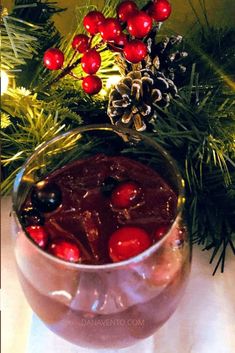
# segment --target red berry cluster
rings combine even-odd
[[[125,0],[118,5],[116,10],[117,14],[117,18],[105,18],[101,12],[97,11],[91,11],[83,18],[83,24],[89,35],[79,34],[74,37],[72,42],[72,46],[75,51],[74,57],[78,53],[82,54],[81,60],[76,61],[73,65],[64,68],[64,75],[71,73],[71,70],[81,62],[82,69],[88,76],[82,78],[82,87],[85,92],[91,95],[98,93],[102,87],[102,81],[96,74],[101,65],[101,58],[100,54],[97,50],[99,45],[92,47],[92,38],[99,33],[102,39],[101,43],[106,43],[111,50],[123,52],[125,59],[131,63],[138,63],[146,57],[148,51],[147,46],[143,40],[151,31],[154,25],[154,21],[161,22],[166,20],[171,15],[171,6],[168,0],[155,0],[149,4],[145,10],[140,10],[135,2],[131,0]],[[44,63],[47,68],[51,70],[57,70],[63,68],[64,58],[64,54],[59,48],[49,48],[44,55]]]

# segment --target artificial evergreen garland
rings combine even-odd
[[[43,57],[46,47],[41,48],[37,43],[46,42],[48,47],[59,46],[65,57],[65,66],[70,64],[74,51],[71,45],[72,39],[78,34],[86,32],[80,23],[74,34],[61,40],[52,23],[51,16],[61,10],[49,1],[30,0],[16,0],[13,12],[9,15],[3,10],[1,24],[3,44],[2,68],[14,77],[12,86],[2,97],[2,182],[2,193],[10,192],[14,177],[22,164],[38,145],[56,135],[62,130],[67,130],[81,124],[103,122],[108,122],[110,116],[113,123],[121,123],[145,131],[165,147],[176,160],[186,181],[187,193],[187,201],[186,210],[189,229],[195,242],[203,244],[206,249],[212,249],[211,261],[217,258],[214,274],[220,265],[223,272],[227,248],[231,247],[235,255],[235,146],[234,83],[231,74],[234,63],[234,53],[231,47],[232,29],[214,29],[208,23],[190,38],[184,38],[184,49],[173,50],[176,43],[181,42],[181,36],[175,36],[158,39],[159,28],[149,33],[145,40],[149,50],[141,64],[131,64],[124,60],[122,54],[110,51],[110,47],[98,46],[101,53],[102,64],[98,73],[105,86],[109,76],[122,73],[123,79],[107,93],[90,96],[83,92],[80,82],[74,77],[81,77],[82,71],[80,64],[75,67],[72,75],[65,75],[58,81],[58,72],[46,70],[42,64]],[[109,0],[102,11],[105,17],[115,16],[115,9],[119,1]],[[80,19],[95,7],[90,5],[80,10]],[[139,8],[145,8],[147,1],[138,1]],[[217,42],[224,38],[220,47],[212,44]],[[99,44],[99,39],[94,38],[94,45]],[[38,8],[36,12],[32,4],[36,4]],[[27,36],[21,28],[27,28]],[[44,29],[51,27],[50,32]],[[186,59],[186,51],[189,55]]]

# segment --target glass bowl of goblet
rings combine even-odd
[[[190,269],[191,249],[186,226],[183,218],[184,198],[184,183],[176,164],[169,154],[149,136],[131,130],[108,125],[89,125],[66,132],[39,146],[23,166],[15,180],[13,194],[13,230],[15,246],[15,255],[19,279],[27,300],[35,313],[50,330],[67,340],[79,346],[90,348],[120,348],[129,346],[154,334],[157,329],[163,325],[176,309],[186,285]],[[79,168],[89,169],[98,156],[104,156],[116,163],[120,158],[125,160],[126,171],[135,168],[135,163],[138,163],[137,181],[144,180],[151,185],[152,209],[148,208],[149,215],[145,215],[144,199],[133,207],[133,211],[113,209],[109,212],[121,212],[122,217],[116,217],[122,224],[114,226],[140,226],[148,230],[150,225],[159,221],[157,211],[161,213],[161,223],[169,210],[169,200],[163,186],[158,190],[151,178],[151,171],[161,177],[174,195],[175,201],[170,221],[164,232],[157,234],[158,239],[138,254],[115,262],[104,260],[97,263],[66,261],[41,247],[31,239],[22,218],[22,210],[25,206],[33,189],[50,175],[59,175],[70,165],[75,164],[79,175]],[[102,174],[102,157],[101,163],[95,164],[89,176],[96,187],[103,187],[103,182],[95,183],[97,176]],[[69,228],[73,223],[70,212],[79,213],[74,204],[63,213],[63,223]],[[73,190],[62,190],[61,209],[69,194],[74,195]],[[103,212],[98,202],[94,202],[92,211]],[[113,217],[103,215],[104,223],[108,220],[110,226]],[[112,178],[106,175],[105,180],[112,180],[116,177],[112,174]],[[104,234],[106,225],[102,225]],[[71,232],[72,228],[63,231]],[[108,244],[102,244],[103,249]],[[73,189],[72,178],[70,184]],[[49,213],[53,219],[53,212]],[[76,161],[89,161],[83,163]],[[142,210],[139,214],[138,207]]]

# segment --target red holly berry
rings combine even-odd
[[[101,12],[97,11],[91,11],[84,17],[83,22],[83,24],[87,31],[92,35],[94,35],[98,33],[99,31],[99,25],[103,22],[105,18],[103,14]]]
[[[132,63],[137,63],[144,59],[147,54],[147,46],[140,40],[136,39],[129,42],[124,46],[123,50],[126,60]]]
[[[127,39],[127,35],[123,33],[122,33],[117,37],[116,37],[114,41],[116,45],[120,46],[124,46],[127,42],[128,41]]]
[[[48,235],[45,230],[43,226],[39,226],[40,225],[36,226],[30,226],[26,227],[26,230],[30,237],[31,238],[33,239],[35,243],[39,245],[39,247],[43,248],[43,250],[46,246],[48,241]]]
[[[50,70],[56,70],[60,69],[63,65],[64,61],[64,55],[62,51],[60,49],[56,48],[50,48],[44,53],[43,62],[44,60],[44,65]]]
[[[88,74],[93,74],[97,72],[100,67],[101,63],[101,57],[99,53],[94,49],[91,49],[84,54],[81,60],[82,70]]]
[[[135,37],[138,38],[143,38],[151,31],[152,27],[152,18],[145,12],[143,11],[139,11],[135,13],[130,17],[129,18],[127,22],[127,28],[130,34]]]
[[[148,11],[149,15],[155,20],[158,22],[162,22],[164,21],[170,16],[171,12],[171,7],[170,3],[166,0],[155,0],[151,5]]]
[[[116,38],[121,34],[122,30],[122,28],[118,20],[114,18],[107,18],[100,24],[99,29],[101,35],[104,41],[115,41]]]
[[[80,35],[76,35],[73,39],[72,44],[73,49],[78,51],[78,52],[82,53],[86,52],[89,48],[89,37],[83,34],[78,34]]]
[[[154,238],[158,241],[166,234],[169,228],[169,226],[163,225],[161,226],[160,226],[155,230],[154,234]]]
[[[134,181],[130,181],[128,182],[124,182],[118,185],[113,191],[111,195],[111,201],[112,205],[116,208],[128,208],[137,203],[139,199],[141,194],[141,190],[137,183],[133,182]]]
[[[80,251],[78,247],[74,242],[66,240],[61,239],[57,239],[50,244],[48,249],[49,253],[50,253],[55,256],[66,261],[73,262],[78,262],[80,258]]]
[[[128,0],[120,3],[117,7],[117,15],[120,20],[120,21],[125,22],[127,21],[129,17],[133,15],[137,10],[138,12],[138,7],[136,3],[133,1],[128,1]]]
[[[83,90],[88,94],[92,95],[96,94],[101,90],[102,86],[102,82],[100,78],[98,76],[94,75],[91,75],[84,78],[83,77],[82,86]]]
[[[142,229],[137,227],[131,226],[126,226],[119,229],[112,234],[109,240],[109,255],[113,262],[123,261],[139,254],[151,246],[151,241],[149,235]]]

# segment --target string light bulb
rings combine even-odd
[[[100,96],[102,97],[106,97],[110,88],[116,84],[120,81],[122,77],[119,75],[113,75],[108,78],[104,87],[99,93]]]
[[[2,95],[7,91],[9,82],[9,78],[6,72],[2,70],[1,71],[1,95]]]
[[[106,89],[110,89],[113,85],[117,84],[121,79],[122,77],[119,75],[113,75],[109,77],[106,83]]]
[[[100,96],[104,98],[105,97],[106,97],[108,93],[106,89],[102,88],[104,89],[101,89],[101,91],[99,93]]]

